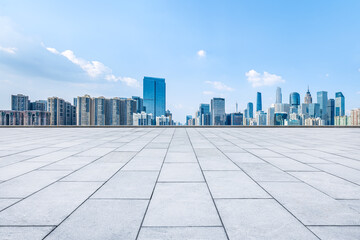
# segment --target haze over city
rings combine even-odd
[[[209,103],[212,97],[222,97],[226,99],[226,112],[234,112],[236,101],[242,113],[248,102],[256,103],[256,92],[262,92],[264,110],[274,103],[276,87],[280,85],[286,103],[290,92],[299,92],[302,101],[309,85],[313,96],[318,91],[328,91],[329,98],[334,98],[336,92],[342,92],[346,98],[346,112],[359,107],[360,97],[360,18],[357,12],[360,6],[359,1],[304,1],[300,2],[278,1],[253,1],[249,2],[229,1],[221,4],[216,1],[199,2],[189,1],[167,1],[95,2],[1,1],[0,6],[0,109],[7,109],[10,104],[10,95],[20,93],[31,96],[31,99],[46,99],[52,96],[58,96],[70,102],[74,97],[84,95],[112,97],[142,96],[142,80],[144,76],[166,78],[167,88],[166,108],[171,110],[175,121],[184,122],[186,115],[195,113],[201,103]]]

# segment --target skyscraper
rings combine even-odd
[[[321,119],[327,121],[327,109],[328,97],[328,93],[325,91],[320,91],[318,92],[317,93],[317,102],[320,106],[320,115]]]
[[[143,104],[145,108],[146,106],[146,112],[148,113],[152,113],[155,120],[157,116],[160,116],[165,115],[166,105],[166,86],[165,79],[163,78],[144,77],[143,82]]]
[[[281,88],[279,87],[277,87],[276,94],[276,103],[282,103],[282,97]]]
[[[263,110],[262,109],[262,97],[260,92],[257,92],[257,99],[256,112]]]
[[[328,119],[327,122],[328,125],[334,125],[335,111],[335,100],[333,99],[328,99],[327,108],[327,115]]]
[[[132,96],[132,100],[133,98],[136,102],[137,106],[137,113],[141,113],[142,111],[146,111],[145,110],[143,106],[143,99],[137,96]]]
[[[296,92],[292,92],[291,94],[290,92],[289,100],[290,106],[293,107],[298,107],[300,104],[300,94]]]
[[[105,118],[107,109],[106,108],[106,99],[103,97],[99,97],[97,98],[93,98],[93,102],[92,106],[93,110],[92,111],[93,115],[92,120],[93,118],[93,123],[90,125],[103,126],[105,125]]]
[[[137,108],[137,104],[135,100],[128,98],[130,99],[121,99],[120,102],[120,125],[133,125],[133,113],[136,113],[137,111],[136,106]]]
[[[88,95],[86,95],[82,97],[77,97],[77,107],[76,112],[77,118],[76,116],[77,121],[77,125],[83,125],[88,126],[92,124],[92,110],[93,112],[92,105],[92,100],[90,96]]]
[[[29,97],[22,94],[19,94],[15,95],[11,95],[11,110],[18,111],[24,111],[29,110]]]
[[[343,92],[336,92],[335,97],[335,116],[344,116],[345,114],[345,98],[343,94],[341,93]]]
[[[106,125],[120,125],[120,99],[118,98],[107,99],[107,112],[106,121]]]
[[[309,104],[312,103],[312,98],[309,90],[309,86],[308,89],[306,93],[304,98],[304,102],[305,104]]]
[[[199,107],[199,125],[209,125],[210,123],[206,121],[204,121],[208,118],[206,117],[210,112],[210,105],[208,104],[200,104]]]
[[[224,125],[225,123],[225,99],[223,98],[214,98],[212,99],[211,100],[211,125]]]
[[[252,119],[253,117],[253,103],[251,102],[250,101],[247,105],[247,114],[248,114],[246,118],[248,118]]]

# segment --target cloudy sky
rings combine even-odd
[[[142,80],[144,76],[164,77],[167,84],[167,108],[173,112],[175,120],[184,122],[186,114],[194,114],[200,103],[209,103],[212,97],[226,97],[226,112],[234,111],[237,101],[242,112],[248,102],[255,102],[257,90],[263,93],[263,106],[267,108],[275,99],[275,90],[278,85],[283,89],[283,102],[288,102],[289,93],[295,91],[300,92],[302,101],[308,85],[315,100],[317,91],[326,90],[332,98],[336,91],[342,91],[346,98],[346,110],[360,107],[360,0],[336,1],[277,1],[195,1],[191,0],[173,1],[136,1],[34,1],[1,0],[0,5],[0,109],[10,109],[10,94],[22,93],[30,96],[31,100],[44,99],[51,96],[58,96],[70,101],[77,96],[87,94],[92,96],[121,97],[142,96]]]

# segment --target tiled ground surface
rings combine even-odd
[[[67,129],[0,129],[0,239],[203,239],[360,239],[360,129],[260,129],[256,128],[246,129],[155,128]]]

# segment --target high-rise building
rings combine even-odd
[[[289,101],[291,107],[299,107],[300,103],[300,94],[296,92],[292,92],[291,94],[290,92]]]
[[[262,109],[262,96],[260,92],[257,92],[257,97],[256,112],[263,110]]]
[[[343,92],[336,92],[335,95],[335,116],[344,116],[345,114],[345,98],[343,94],[341,93]]]
[[[29,110],[29,97],[22,94],[19,94],[15,95],[11,95],[11,110],[16,111],[24,111]]]
[[[255,116],[257,124],[258,125],[262,126],[266,125],[267,121],[267,113],[266,113],[263,111],[259,111],[257,112],[256,112]]]
[[[275,113],[274,120],[274,125],[278,126],[279,125],[285,125],[285,121],[287,118],[287,113]]]
[[[190,124],[190,120],[192,120],[192,115],[186,115],[186,120],[185,125],[190,125],[189,122]]]
[[[65,125],[66,123],[66,111],[65,100],[58,97],[49,97],[47,101],[48,103],[48,109],[51,114],[50,121],[50,125]]]
[[[320,116],[322,120],[326,120],[327,122],[327,111],[328,93],[325,91],[320,91],[318,92],[317,93],[317,102],[320,106]]]
[[[64,99],[57,97],[49,97],[47,101],[48,105],[47,109],[50,113],[50,125],[56,125],[54,126],[65,125],[75,125],[76,123],[76,108],[68,102],[67,103]]]
[[[305,104],[309,104],[312,103],[312,98],[309,90],[309,86],[308,89],[306,93],[304,98],[304,102]]]
[[[205,104],[203,103],[199,105],[199,112],[198,110],[199,116],[198,115],[199,119],[199,125],[208,125],[211,123],[205,124],[205,119],[204,121],[205,115],[210,113],[210,106],[209,104]]]
[[[133,98],[136,102],[137,108],[137,113],[141,113],[142,111],[146,111],[144,108],[143,103],[143,99],[137,96],[132,96],[132,100]]]
[[[92,104],[92,100],[90,96],[89,95],[85,95],[82,97],[77,97],[76,117],[77,121],[77,125],[80,125],[89,126],[93,124],[92,118],[93,114],[92,111],[93,111]]]
[[[136,113],[137,111],[137,102],[134,100],[129,98],[127,99],[121,99],[120,102],[120,125],[133,125],[133,113]],[[165,112],[164,113],[165,115]]]
[[[110,125],[115,126],[120,125],[120,98],[112,98],[107,100],[107,114],[105,118],[106,124],[106,125]]]
[[[309,108],[309,117],[312,118],[317,118],[321,117],[320,110],[320,104],[316,103],[310,103],[312,104],[308,104]]]
[[[253,103],[251,102],[250,101],[247,105],[247,114],[246,118],[251,119],[253,118]]]
[[[327,125],[334,125],[335,111],[335,100],[333,99],[328,99],[327,108]]]
[[[275,124],[274,120],[275,116],[275,108],[273,104],[269,109],[268,107],[267,118],[267,125],[273,126]]]
[[[230,116],[230,125],[243,125],[243,114],[239,112],[234,112],[236,113],[231,113]]]
[[[105,124],[105,120],[107,111],[106,100],[105,98],[101,96],[102,97],[94,98],[92,100],[92,112],[93,116],[90,118],[93,119],[93,122],[91,122],[91,125],[100,126],[104,126]]]
[[[214,98],[212,99],[211,100],[211,125],[224,125],[225,123],[225,99],[223,98]]]
[[[276,103],[282,103],[282,97],[281,88],[279,87],[277,87],[276,94]]]
[[[148,113],[152,113],[155,120],[157,116],[160,116],[165,115],[166,105],[166,86],[165,79],[163,78],[144,77],[143,82],[143,105],[146,109],[147,114]]]
[[[38,100],[34,102],[29,102],[29,110],[42,111],[47,111],[47,101],[45,100]]]

